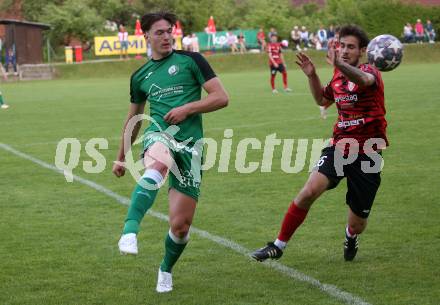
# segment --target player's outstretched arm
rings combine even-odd
[[[356,67],[350,65],[342,61],[338,60],[335,66],[338,70],[342,72],[350,81],[360,86],[361,87],[367,87],[373,85],[375,82],[375,76],[369,73],[363,71]]]
[[[144,113],[145,103],[146,102],[138,104],[134,103],[130,103],[128,114],[126,119],[124,125],[122,132],[122,137],[119,148],[116,160],[113,166],[112,172],[118,177],[124,176],[125,172],[125,168],[122,163],[125,161],[124,142],[125,139],[124,134],[128,123],[133,116]],[[130,141],[131,141],[130,146],[134,142],[142,125],[142,121],[138,121],[133,130]]]
[[[345,75],[350,81],[362,87],[367,87],[373,85],[375,82],[375,78],[372,74],[364,72],[357,67],[351,65],[347,63],[340,59],[339,52],[336,48],[329,48],[327,55],[327,62],[332,65]]]
[[[179,107],[174,108],[164,116],[165,121],[171,124],[177,124],[184,120],[189,116],[193,114],[202,113],[212,112],[225,107],[228,105],[229,99],[228,95],[218,77],[214,77],[203,84],[203,88],[209,94],[202,99],[198,101],[192,102]]]
[[[309,57],[301,52],[296,55],[297,59],[296,64],[300,67],[304,74],[308,77],[310,90],[317,104],[321,106],[328,105],[329,101],[323,97],[323,91],[320,79],[316,72],[315,66]]]

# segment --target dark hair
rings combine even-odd
[[[161,20],[165,20],[169,22],[171,25],[175,25],[177,20],[177,16],[174,14],[169,12],[161,11],[162,12],[148,13],[141,17],[141,28],[144,33],[150,30],[151,26],[156,22]]]
[[[346,36],[354,36],[358,39],[359,43],[359,48],[363,48],[368,46],[369,40],[368,36],[367,35],[364,30],[362,30],[359,26],[355,25],[345,25],[340,28],[339,35],[339,39]]]

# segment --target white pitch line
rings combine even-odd
[[[357,296],[344,291],[333,285],[322,283],[318,280],[299,271],[293,268],[289,267],[277,262],[272,261],[261,264],[298,281],[307,283],[317,288],[327,294],[347,304],[356,305],[371,305]],[[214,235],[206,231],[194,227],[190,227],[192,232],[204,238],[230,249],[247,257],[249,257],[250,250],[233,241],[227,239],[220,236]],[[74,180],[90,187],[114,199],[124,205],[129,205],[130,201],[129,198],[123,197],[99,184],[76,175],[73,175]],[[36,158],[32,156],[17,150],[6,144],[0,143],[0,148],[22,158],[30,161],[42,167],[63,175],[64,175],[63,171],[50,164]],[[161,220],[168,221],[168,216],[151,210],[147,213]]]

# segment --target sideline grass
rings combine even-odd
[[[113,200],[82,185],[66,182],[64,178],[4,151],[0,151],[0,281],[1,285],[0,304],[342,304],[307,284],[296,282],[210,241],[195,236],[175,269],[175,291],[169,295],[158,295],[154,292],[157,270],[163,251],[163,237],[167,230],[167,224],[151,217],[145,219],[140,236],[140,255],[136,258],[120,257],[116,246],[126,209]],[[438,232],[440,178],[436,171],[438,167],[439,90],[437,77],[440,64],[404,65],[392,73],[384,74],[391,147],[386,151],[382,184],[370,220],[369,227],[362,237],[358,256],[352,264],[342,260],[342,242],[346,211],[344,203],[345,185],[326,194],[316,203],[304,225],[292,241],[281,262],[302,272],[354,294],[374,305],[436,305],[440,297],[439,270],[440,236]],[[117,179],[111,176],[111,162],[116,154],[119,133],[128,107],[128,78],[103,78],[82,80],[62,80],[2,85],[2,92],[12,108],[0,112],[0,141],[49,163],[54,163],[56,142],[65,137],[79,137],[83,148],[79,167],[73,172],[128,197],[134,183],[131,178]],[[250,249],[256,248],[274,237],[288,203],[307,178],[308,173],[286,174],[280,170],[281,147],[276,147],[272,173],[238,174],[234,168],[235,154],[232,155],[228,173],[218,173],[215,167],[204,174],[202,193],[194,226],[235,241]],[[269,89],[267,72],[246,72],[220,75],[231,96],[231,107],[204,117],[206,136],[222,141],[224,128],[234,128],[233,152],[240,139],[253,136],[263,142],[267,134],[276,133],[279,139],[322,138],[330,135],[335,109],[331,108],[331,117],[325,121],[319,119],[319,112],[308,94],[306,79],[296,70],[291,70],[288,76],[295,93],[272,95]],[[98,174],[87,174],[82,171],[82,161],[92,160],[84,152],[85,141],[93,137],[109,138],[109,150],[101,150],[107,161],[105,172]],[[167,214],[166,197],[162,190],[153,209]],[[250,150],[246,161],[262,162],[262,150]],[[323,82],[329,78],[331,69],[319,70]]]

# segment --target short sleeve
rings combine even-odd
[[[130,102],[133,103],[140,104],[146,101],[146,97],[145,93],[140,90],[140,86],[139,82],[135,80],[135,74],[131,77],[130,84]]]
[[[323,92],[323,96],[325,99],[333,101],[334,99],[334,94],[332,86],[331,88],[332,81],[330,81],[325,87],[324,85]]]
[[[207,61],[200,53],[194,52],[195,53],[191,53],[191,58],[193,59],[194,63],[193,68],[193,72],[199,84],[202,85],[209,80],[216,77],[216,75],[211,67]]]
[[[362,69],[363,71],[372,75],[375,77],[375,85],[378,86],[380,85],[380,80],[381,78],[379,74],[381,73],[374,67],[368,64],[366,65],[364,65]]]

